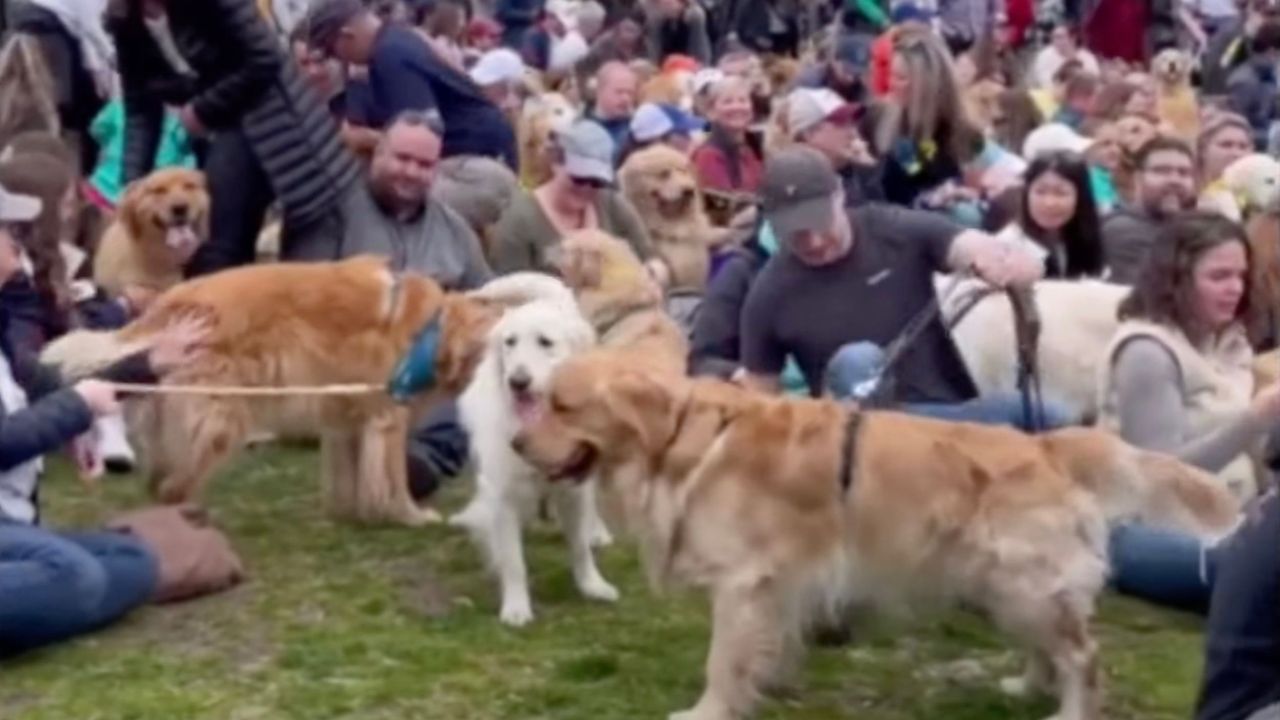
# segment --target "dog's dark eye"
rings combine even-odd
[[[517,343],[517,338],[514,336],[510,336],[504,339],[504,345],[509,348],[513,348]]]
[[[541,349],[550,349],[553,345],[552,341],[545,336],[537,336],[537,343]]]

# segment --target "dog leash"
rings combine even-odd
[[[145,395],[169,395],[239,397],[329,396],[352,396],[376,394],[388,392],[385,384],[337,384],[314,386],[296,386],[274,387],[251,386],[187,385],[140,384],[136,383],[119,383],[113,382],[109,383],[116,391],[124,394]]]
[[[944,292],[935,294],[929,303],[907,322],[903,329],[886,348],[884,360],[879,370],[880,381],[867,397],[860,400],[863,406],[877,406],[887,401],[887,394],[894,384],[885,380],[891,377],[891,372],[912,345],[930,324],[940,317],[942,308],[947,303],[959,292],[961,283],[972,276],[970,270],[954,275]],[[970,290],[961,300],[957,310],[950,321],[944,324],[949,332],[985,297],[997,291],[993,287],[983,286]]]

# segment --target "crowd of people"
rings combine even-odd
[[[118,405],[109,385],[90,379],[63,390],[36,361],[43,344],[74,327],[118,327],[145,308],[147,297],[112,297],[90,282],[95,217],[115,211],[125,186],[161,166],[199,167],[213,202],[208,237],[185,270],[192,277],[254,262],[264,225],[278,221],[281,260],[328,260],[371,252],[462,291],[514,270],[552,271],[560,237],[595,228],[626,240],[660,286],[670,286],[674,270],[656,248],[647,219],[618,186],[620,171],[633,156],[660,145],[680,153],[721,228],[690,331],[692,373],[722,376],[758,389],[864,400],[874,395],[907,412],[1042,431],[1077,421],[1050,403],[1030,426],[1019,398],[980,394],[941,318],[928,322],[886,373],[886,350],[935,298],[935,273],[970,273],[1000,287],[1092,279],[1130,287],[1103,359],[1098,423],[1140,447],[1163,451],[1219,476],[1248,501],[1238,532],[1214,546],[1152,528],[1121,524],[1111,534],[1115,587],[1160,603],[1208,613],[1208,662],[1197,717],[1208,720],[1273,717],[1280,699],[1280,631],[1276,619],[1280,515],[1264,460],[1280,421],[1280,387],[1256,387],[1250,364],[1279,341],[1280,259],[1255,240],[1280,207],[1250,207],[1225,185],[1228,168],[1248,155],[1280,152],[1280,5],[1271,0],[1164,5],[1136,0],[1060,2],[704,0],[316,0],[305,2],[121,0],[9,0],[7,32],[38,43],[59,128],[52,134],[11,107],[0,112],[0,624],[0,652],[15,652],[106,624],[146,599],[154,574],[146,548],[118,535],[60,533],[37,525],[39,460]],[[451,406],[442,406],[414,431],[408,461],[416,496],[425,497],[466,463],[466,438]],[[198,350],[199,328],[181,327],[104,377],[144,378]],[[547,108],[568,108],[544,138],[536,129]]]

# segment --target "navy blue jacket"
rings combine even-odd
[[[32,346],[33,342],[44,343],[39,325],[41,311],[39,298],[29,282],[20,276],[0,287],[0,349],[9,365],[14,378],[28,395],[30,407],[10,414],[0,403],[0,472],[56,449],[90,428],[93,420],[92,412],[81,396],[69,388],[63,388],[60,376],[51,368],[38,364],[39,345]],[[144,352],[133,355],[103,371],[100,376],[106,379],[128,382],[154,382],[155,378]]]
[[[1280,538],[1280,498],[1273,491],[1246,509],[1244,524],[1214,550],[1211,559],[1213,591],[1206,631],[1206,656],[1196,720],[1244,720],[1260,710],[1280,703],[1280,558],[1275,551]]]
[[[485,97],[469,77],[440,58],[416,31],[407,27],[387,23],[379,32],[369,66],[369,83],[373,101],[371,127],[380,128],[403,111],[437,109],[445,124],[442,156],[474,155],[499,158],[513,168],[517,167],[515,134],[499,108]]]

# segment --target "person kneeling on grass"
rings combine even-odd
[[[42,469],[40,457],[88,431],[94,419],[120,411],[113,387],[102,380],[87,379],[63,389],[49,369],[24,374],[11,366],[4,331],[8,323],[6,308],[0,308],[0,659],[84,633],[114,621],[149,599],[157,582],[157,560],[139,540],[121,533],[58,533],[38,526],[37,487]],[[121,361],[103,373],[103,377],[121,381],[154,381],[156,372],[187,362],[204,329],[194,324],[173,327],[151,349]],[[9,229],[14,224],[30,222],[42,209],[39,199],[7,193],[0,186],[0,287],[17,277],[23,267],[18,249]],[[15,377],[28,375],[25,389]]]

